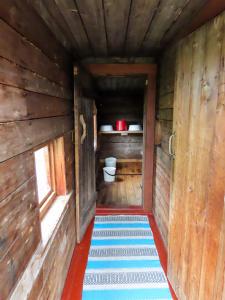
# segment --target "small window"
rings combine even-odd
[[[36,177],[37,187],[37,194],[39,203],[40,215],[41,219],[44,216],[53,203],[57,195],[62,195],[66,194],[65,175],[64,149],[64,141],[62,137],[43,145],[34,152],[35,162]]]

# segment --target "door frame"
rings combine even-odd
[[[147,85],[144,107],[144,118],[143,151],[144,149],[143,158],[143,176],[142,174],[143,182],[143,207],[144,211],[148,212],[152,212],[153,198],[153,187],[154,165],[154,148],[155,118],[156,85],[157,68],[156,64],[142,64],[135,63],[133,64],[84,64],[86,69],[91,75],[106,76],[114,76],[139,75],[146,75],[148,84]]]

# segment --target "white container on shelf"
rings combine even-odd
[[[117,160],[115,157],[107,157],[109,158],[105,158],[105,167],[112,167],[116,168],[116,164]]]
[[[100,131],[105,132],[113,131],[113,126],[111,125],[101,125],[100,127]]]
[[[127,130],[132,131],[141,131],[142,129],[141,125],[135,124],[131,125],[129,125],[129,129]]]
[[[115,180],[116,168],[114,167],[104,167],[103,169],[104,181],[107,182],[114,182]]]

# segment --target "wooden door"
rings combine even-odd
[[[77,242],[80,242],[92,218],[94,217],[96,204],[95,172],[95,163],[94,140],[94,102],[92,99],[76,96],[74,98],[74,108],[75,130],[75,163],[76,197],[76,210]]]
[[[218,299],[224,299],[224,276],[225,256],[224,252],[225,238],[224,232],[225,216],[225,204],[224,200],[225,190],[225,132],[224,85],[225,71],[224,66],[225,48],[224,15],[211,22],[188,37],[179,44],[177,55],[177,59],[174,108],[174,129],[176,133],[174,142],[175,155],[172,193],[170,209],[168,261],[168,276],[177,295],[180,300],[193,299],[205,300]]]

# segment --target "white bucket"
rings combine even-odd
[[[113,157],[107,157],[109,158],[105,158],[105,167],[112,167],[116,168],[116,165],[117,159]]]
[[[115,177],[116,169],[115,167],[105,167],[103,168],[104,180],[106,182],[113,182],[115,181]]]

